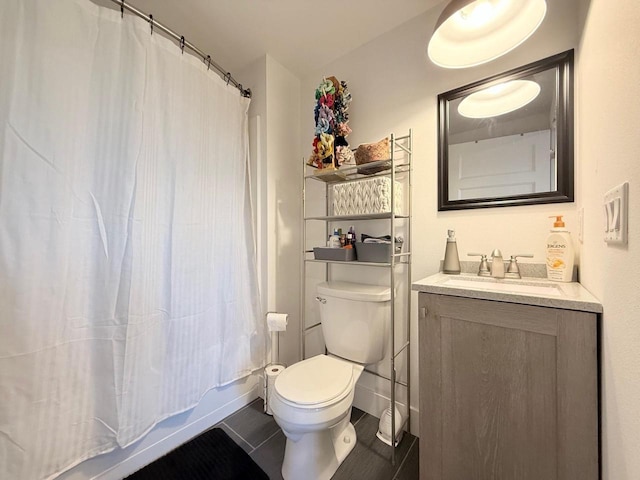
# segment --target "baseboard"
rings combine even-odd
[[[375,417],[379,418],[382,412],[389,407],[391,401],[389,397],[381,394],[370,388],[360,385],[356,385],[354,400],[354,406]],[[412,406],[410,418],[410,433],[419,437],[419,410]],[[401,412],[406,412],[406,403],[397,402],[398,407]]]
[[[262,394],[262,376],[256,373],[229,385],[209,391],[196,407],[191,410],[169,418],[160,423],[137,443],[125,449],[119,449],[93,458],[83,462],[60,476],[59,480],[119,480],[133,473],[210,428],[231,414],[250,403]]]

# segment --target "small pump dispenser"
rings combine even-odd
[[[546,257],[547,279],[562,282],[571,282],[573,279],[574,255],[574,249],[572,239],[570,233],[566,230],[562,215],[548,217],[555,219],[551,233],[547,239],[546,248]]]
[[[460,265],[455,234],[455,230],[448,230],[448,236],[446,244],[445,255],[443,265],[443,273],[448,274],[460,274],[461,270]]]

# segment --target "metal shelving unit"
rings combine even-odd
[[[368,369],[364,371],[390,381],[391,403],[393,407],[396,403],[396,384],[406,387],[407,405],[406,425],[410,431],[410,353],[411,275],[411,215],[412,133],[410,129],[408,135],[397,137],[390,135],[390,151],[391,155],[389,159],[367,164],[367,168],[382,166],[389,166],[388,170],[368,175],[359,174],[357,166],[342,167],[338,170],[344,178],[325,182],[320,175],[305,175],[303,170],[303,184],[302,233],[303,249],[301,267],[301,317],[303,326],[300,333],[301,358],[306,359],[306,336],[309,331],[320,326],[319,322],[305,328],[306,300],[306,287],[307,265],[311,263],[325,263],[325,280],[331,279],[331,267],[336,265],[363,266],[385,268],[389,269],[389,284],[391,291],[390,336],[391,353],[390,358],[390,378]],[[396,238],[398,222],[405,222],[404,227],[406,238],[404,242],[405,252],[391,255],[388,262],[381,263],[350,261],[317,260],[313,258],[313,250],[307,249],[307,222],[325,222],[325,241],[328,236],[331,223],[341,221],[362,221],[364,220],[388,220],[392,242],[391,252],[395,252]],[[330,215],[330,187],[336,183],[385,175],[391,179],[391,211],[387,213],[364,215],[340,216]],[[406,339],[398,350],[395,349],[395,333],[397,304],[396,279],[398,274],[406,275],[406,302],[404,315]],[[307,206],[307,181],[320,181],[325,184],[324,216],[306,216]],[[396,212],[395,191],[398,176],[406,187],[406,207],[402,215]],[[406,356],[406,383],[397,379],[396,360],[403,352]],[[397,421],[394,408],[391,408],[391,429],[393,437],[392,446],[396,444],[395,430]],[[395,464],[395,447],[392,447],[392,463]]]

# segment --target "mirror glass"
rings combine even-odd
[[[573,139],[572,74],[573,51],[569,51],[439,95],[439,210],[446,210],[573,201]]]

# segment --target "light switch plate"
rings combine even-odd
[[[604,239],[609,244],[614,244],[623,245],[627,244],[628,220],[628,181],[615,187],[606,193],[604,197],[604,205],[605,227]]]

